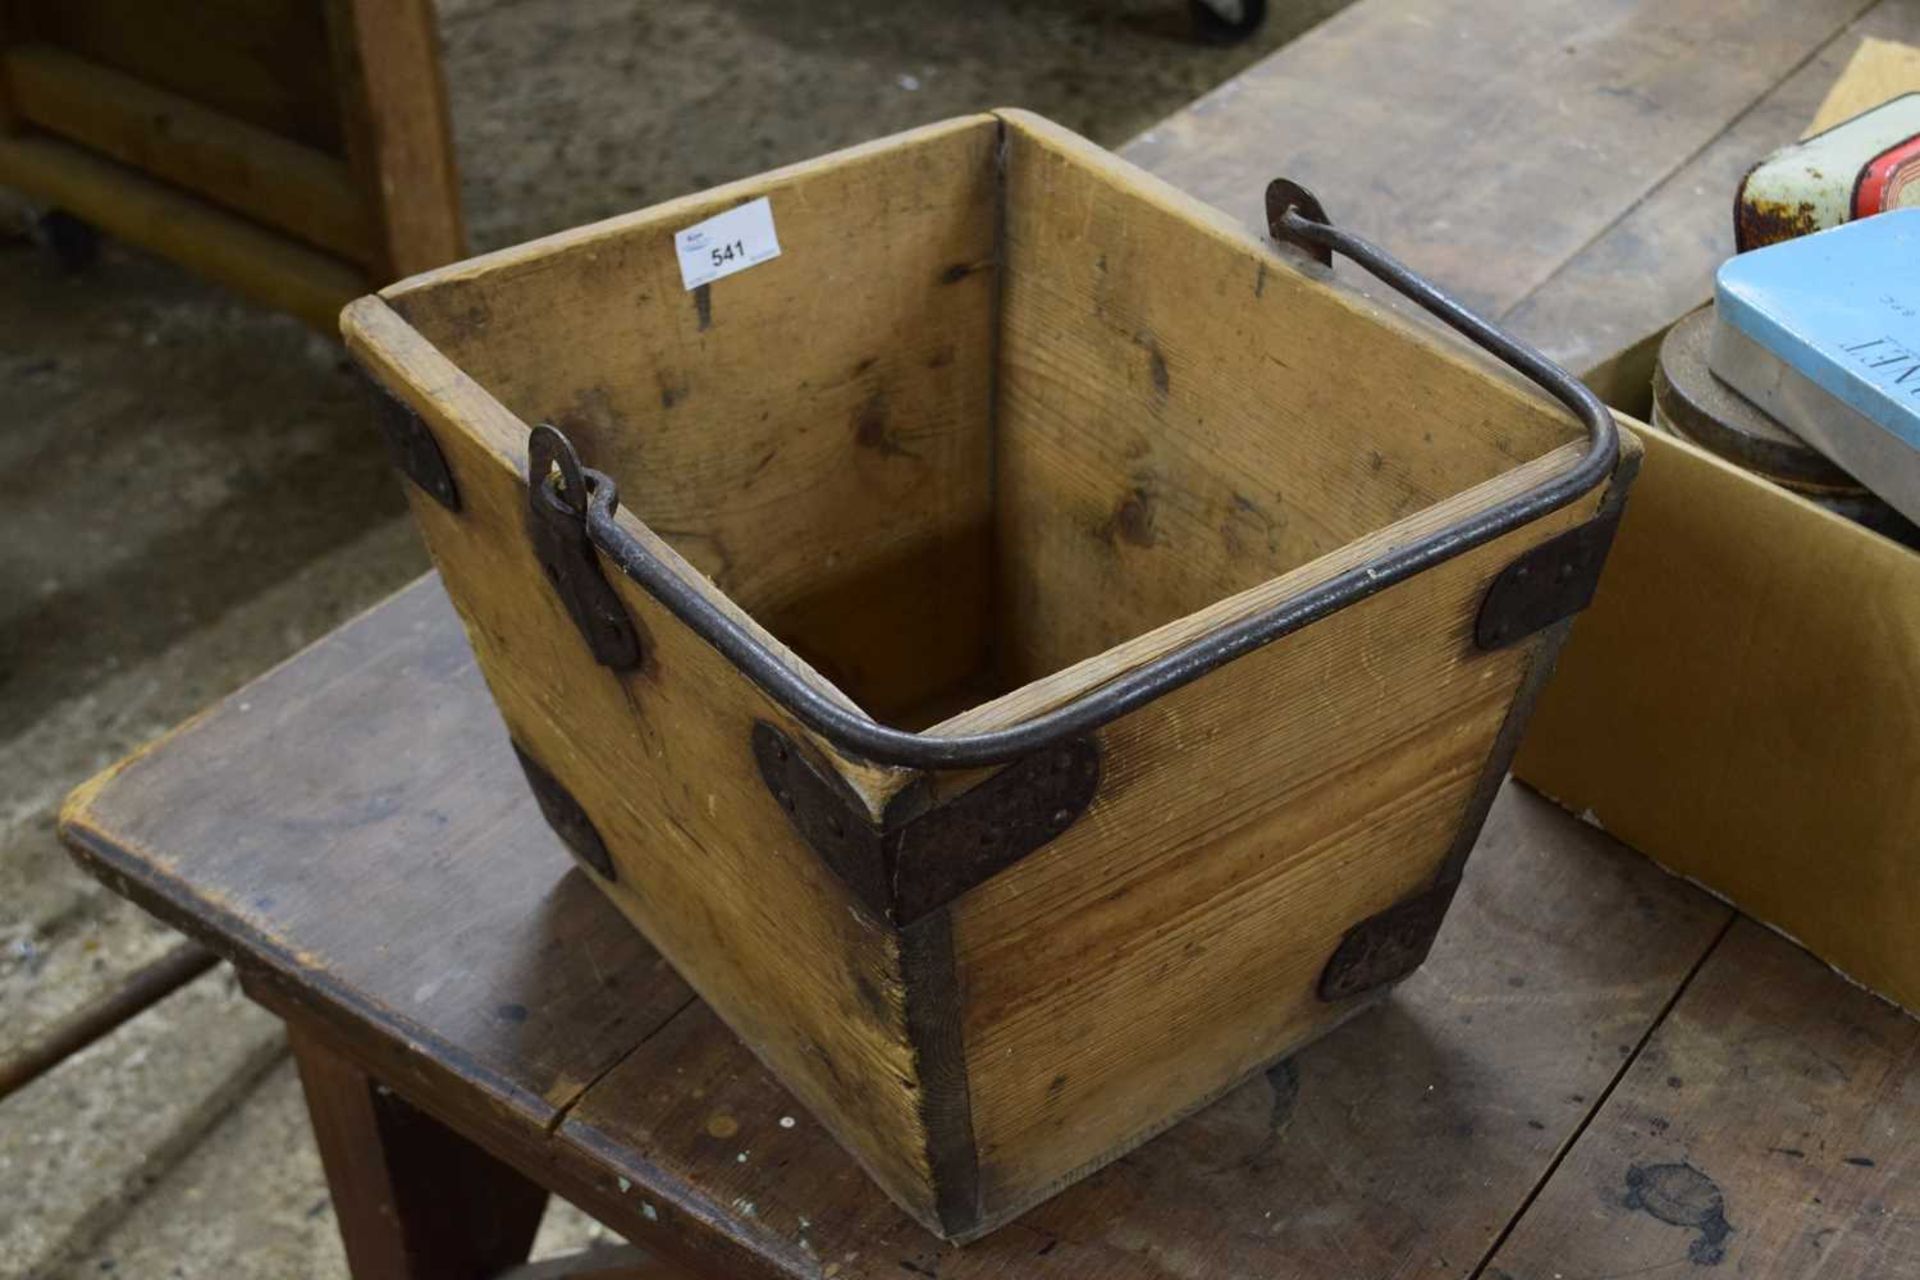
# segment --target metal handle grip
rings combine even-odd
[[[1578,464],[1508,499],[1392,550],[1141,665],[1051,711],[1002,730],[952,735],[909,732],[881,724],[818,691],[724,611],[662,562],[616,519],[617,492],[611,479],[590,470],[584,525],[592,542],[681,621],[732,661],[780,706],[847,755],[884,764],[925,769],[967,768],[1005,763],[1087,734],[1253,650],[1440,563],[1487,543],[1586,494],[1610,474],[1618,456],[1617,428],[1609,411],[1588,388],[1537,350],[1480,317],[1375,245],[1331,225],[1311,192],[1279,179],[1267,190],[1270,228],[1276,239],[1296,244],[1329,265],[1333,251],[1346,256],[1545,390],[1587,426],[1590,444]]]

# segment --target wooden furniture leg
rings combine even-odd
[[[311,1031],[290,1025],[288,1030],[354,1280],[482,1280],[526,1260],[547,1201],[547,1192],[457,1133],[417,1109],[329,1047]]]

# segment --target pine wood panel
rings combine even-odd
[[[762,1070],[697,1006],[667,1029],[688,1036],[673,1053],[657,1039],[606,1081],[572,1114],[554,1177],[622,1229],[734,1250],[740,1274],[814,1274],[831,1264],[842,1274],[963,1273],[1102,1275],[1471,1273],[1491,1240],[1653,1018],[1726,911],[1555,813],[1539,818],[1551,838],[1506,849],[1517,869],[1491,899],[1481,896],[1509,829],[1497,816],[1440,947],[1426,969],[1397,993],[1385,1011],[1318,1043],[1286,1070],[1254,1084],[1006,1232],[956,1254],[934,1249],[895,1216],[908,1244],[889,1252],[884,1230],[837,1234],[835,1212],[892,1213],[855,1167],[812,1134],[812,1144],[838,1163],[810,1164],[779,1144],[809,1137],[805,1112],[793,1112]],[[447,1044],[375,1009],[369,1023],[397,1062],[439,1060]],[[734,1101],[739,1133],[757,1135],[749,1161],[713,1136],[699,1090]],[[232,896],[217,876],[201,900],[189,875],[157,906],[225,918]],[[646,1087],[668,1087],[651,1069],[678,1067],[702,1084],[642,1104]],[[202,853],[191,834],[175,845],[164,825],[147,829],[182,867]],[[321,1004],[353,995],[284,960]],[[504,860],[526,851],[480,839],[459,844],[463,861],[487,849]],[[1766,1107],[1797,1098],[1804,1082],[1780,1072]],[[1046,1216],[1098,1194],[1092,1209],[1055,1231]],[[792,1200],[745,1180],[790,1171]],[[1480,947],[1471,965],[1451,968],[1452,940],[1467,937]],[[315,885],[310,861],[282,889],[294,901]],[[305,754],[289,777],[324,788]],[[476,794],[507,795],[517,783],[509,771]],[[1154,1162],[1153,1156],[1179,1142],[1185,1164]],[[274,867],[253,847],[249,877]],[[252,933],[222,933],[227,945],[251,946]],[[616,1102],[630,1126],[574,1124],[614,1119]],[[116,865],[135,866],[153,851],[141,847]],[[1348,150],[1355,164],[1377,154],[1358,144]],[[359,829],[329,833],[350,849]],[[581,989],[596,988],[606,972],[597,965]],[[424,737],[412,749],[431,758],[435,739]],[[1499,60],[1498,46],[1461,45]],[[1755,1214],[1769,1217],[1774,1203],[1762,1194]],[[578,905],[589,916],[600,907],[589,893]],[[174,781],[193,787],[191,768]]]
[[[1495,479],[1463,491],[1288,572],[1145,633],[1094,656],[954,714],[934,727],[940,733],[971,731],[1011,725],[1058,706],[1113,679],[1115,675],[1173,651],[1221,627],[1245,619],[1404,543],[1480,510],[1573,464],[1585,446],[1568,444]],[[1639,457],[1637,439],[1623,433],[1623,449]]]
[[[1578,425],[1470,361],[1385,317],[1380,308],[1318,282],[1317,272],[1226,222],[1216,213],[1038,117],[1008,112],[1006,260],[995,459],[1000,658],[1007,683],[1030,681],[1272,578],[1543,454],[1577,434]]]
[[[1838,977],[1813,957],[1752,921],[1740,919],[1717,947],[1487,1268],[1489,1280],[1512,1280],[1551,1273],[1574,1277],[1672,1272],[1770,1277],[1854,1276],[1912,1280],[1920,1269],[1920,1023]]]
[[[954,928],[974,1124],[985,1198],[994,1205],[1022,1204],[1070,1174],[1158,1130],[1180,1099],[1209,1096],[1346,1013],[1313,993],[1321,969],[1347,927],[1421,888],[1446,857],[1531,655],[1527,646],[1484,655],[1471,648],[1471,626],[1488,578],[1522,549],[1590,514],[1597,497],[1252,654],[1102,731],[1102,791],[1087,816],[1050,845],[958,900]]]
[[[985,196],[934,205],[946,236],[991,233],[999,172],[1020,226],[1079,230],[1072,247],[1007,248],[1000,332],[974,336],[1010,369],[1086,353],[1052,425],[1098,449],[1116,432],[1099,396],[1140,341],[1113,342],[1113,324],[1153,323],[1180,337],[1148,342],[1152,392],[1173,403],[1166,356],[1237,337],[1258,388],[1206,376],[1162,420],[1168,490],[1234,505],[1219,493],[1298,463],[1301,511],[1331,530],[1340,554],[1299,567],[1295,586],[1505,498],[1574,462],[1579,425],[1501,377],[1326,287],[1189,202],[1051,125],[1014,113],[936,127],[743,186],[441,271],[388,292],[441,352],[378,300],[354,305],[346,323],[351,347],[428,413],[464,495],[458,515],[415,501],[516,738],[577,794],[637,882],[612,893],[731,1023],[782,1071],[905,1206],[963,1237],[992,1226],[1133,1144],[1348,1012],[1312,994],[1319,971],[1348,927],[1430,882],[1460,838],[1511,703],[1542,643],[1481,655],[1469,640],[1486,582],[1515,555],[1594,513],[1599,493],[1252,656],[1102,733],[1103,787],[1091,813],[1041,852],[901,933],[865,914],[790,828],[746,759],[752,719],[781,719],[744,678],[617,573],[617,590],[668,630],[640,677],[620,679],[592,666],[529,555],[518,478],[526,426],[493,395],[604,402],[586,454],[615,472],[645,464],[630,528],[686,539],[678,515],[648,509],[647,488],[667,489],[731,553],[718,584],[692,579],[725,609],[752,608],[770,580],[839,600],[837,551],[864,528],[921,527],[924,510],[857,477],[857,505],[764,509],[740,502],[734,471],[754,440],[715,442],[711,409],[681,417],[620,351],[653,351],[709,327],[723,294],[674,310],[633,281],[678,274],[668,240],[682,225],[767,190],[788,230],[783,257],[733,279],[767,281],[729,304],[769,331],[811,314],[786,260],[833,274],[847,209],[924,210],[924,184]],[[1086,619],[1101,649],[1163,622],[1098,574],[1051,522],[1078,456],[1017,448],[1034,430],[1010,395],[995,418],[964,425],[969,451],[992,430],[1002,577],[1032,562],[1049,599],[1043,609],[1016,592],[997,601],[1023,667],[1066,661]],[[1279,373],[1229,313],[1168,285],[1162,312],[1074,298],[1034,319],[1021,302],[1029,267],[1044,297],[1062,262],[1109,246],[1114,270],[1153,289],[1176,262],[1207,283],[1234,277],[1321,337]],[[1172,599],[1189,631],[1245,614],[1281,571],[1210,535],[1169,538],[1172,555],[1134,568]],[[965,283],[922,247],[902,278],[926,325],[951,318],[938,290]],[[775,476],[817,500],[846,482],[836,456],[797,448]],[[912,775],[845,768],[873,812]],[[802,397],[800,421],[759,419],[776,454],[804,437],[819,405]],[[816,357],[806,350],[768,373],[773,390],[810,388]],[[1165,630],[1099,658],[1106,679],[1166,642]],[[774,946],[775,904],[792,898],[806,938]],[[925,659],[898,629],[864,636],[911,664]],[[666,425],[645,431],[617,411],[638,401]],[[1310,727],[1275,751],[1277,725],[1305,713]],[[1374,397],[1323,370],[1367,368]],[[734,398],[766,396],[740,365]],[[484,472],[482,498],[467,500],[465,470]],[[1092,987],[1075,983],[1095,956],[1107,965]],[[938,336],[968,341],[970,311]],[[1221,793],[1208,779],[1231,764],[1239,780]],[[806,213],[833,211],[822,241]],[[1291,945],[1266,940],[1284,918]],[[688,923],[718,911],[725,927]]]
[[[694,1187],[721,1215],[720,1229],[788,1275],[877,1280],[932,1274],[947,1280],[1188,1280],[1471,1275],[1730,916],[1726,908],[1522,789],[1508,788],[1495,808],[1432,958],[1381,1005],[995,1233],[960,1248],[934,1242],[887,1203],[761,1066],[699,1005],[685,1011],[594,1088],[561,1125],[560,1140],[601,1158],[596,1185],[646,1233],[688,1240],[701,1232],[679,1195]]]
[[[1730,191],[1743,168],[1800,133],[1864,37],[1920,41],[1913,5],[1641,4],[1506,6],[1398,0],[1357,4],[1122,150],[1193,193],[1252,218],[1264,179],[1283,171],[1317,188],[1334,215],[1488,308],[1632,413],[1645,402],[1658,329],[1706,299],[1713,269],[1730,248]],[[1577,630],[1516,769],[1662,861],[1715,886],[1911,1009],[1920,998],[1908,937],[1885,923],[1911,913],[1909,786],[1889,749],[1911,752],[1911,659],[1897,615],[1914,590],[1891,547],[1766,487],[1656,441],[1600,596]],[[1700,84],[1626,108],[1653,84],[1698,72]],[[1637,529],[1670,498],[1659,541]],[[1893,602],[1894,617],[1855,614],[1858,601]],[[1534,62],[1558,44],[1564,60],[1551,75]],[[1669,472],[1683,468],[1706,479],[1697,491]],[[1363,78],[1375,90],[1356,103],[1350,87]],[[1723,590],[1737,576],[1759,595]]]
[[[602,834],[620,872],[606,891],[700,992],[764,1056],[910,1212],[929,1212],[929,1175],[917,1101],[914,1053],[907,1041],[898,941],[891,928],[868,911],[799,837],[760,777],[750,749],[754,721],[785,719],[738,670],[615,569],[609,575],[648,640],[644,667],[620,676],[597,664],[546,580],[526,535],[525,426],[425,342],[378,298],[350,306],[342,324],[354,356],[424,415],[452,470],[462,505],[454,514],[410,486],[415,516],[460,608],[466,630],[515,741],[565,783]]]
[[[374,226],[367,203],[342,160],[47,44],[25,44],[6,49],[4,70],[17,111],[29,122],[135,168],[197,192],[230,209],[287,230],[315,246],[358,263],[374,256]]]
[[[619,481],[622,501],[737,601],[879,717],[898,716],[985,664],[997,133],[993,118],[973,116],[470,261],[387,291],[395,308],[525,422],[550,421],[569,434],[587,461]],[[782,256],[688,293],[671,242],[675,232],[761,194],[770,196]]]

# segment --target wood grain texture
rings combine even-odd
[[[1497,316],[1521,300],[1628,208],[1735,121],[1749,105],[1868,7],[1868,0],[1673,0],[1535,0],[1519,6],[1472,0],[1397,0],[1353,5],[1128,145],[1123,155],[1251,225],[1264,225],[1258,206],[1267,180],[1284,174],[1315,190],[1337,222],[1381,242],[1484,313]]]
[[[1909,605],[1920,596],[1920,558],[1667,437],[1648,437],[1648,462],[1598,596],[1565,656],[1516,771],[1577,811],[1589,810],[1630,843],[1783,928],[1844,971],[1911,1008],[1920,1008],[1920,960],[1911,923],[1919,917],[1913,775],[1920,752],[1913,690],[1920,685],[1919,619]],[[1655,338],[1665,325],[1709,296],[1713,271],[1732,247],[1726,195],[1750,163],[1803,133],[1864,40],[1920,41],[1920,11],[1886,2],[1875,6],[1512,314],[1513,323],[1576,366],[1630,342],[1632,348],[1605,361],[1597,387],[1626,409],[1646,394]]]
[[[501,1273],[494,1280],[699,1280],[690,1273],[634,1247],[619,1245],[590,1247],[576,1254],[521,1265]]]
[[[1090,813],[1048,846],[963,896],[951,909],[983,1221],[997,1222],[1120,1152],[1345,1015],[1313,994],[1326,959],[1349,926],[1424,886],[1451,848],[1531,650],[1476,655],[1467,638],[1488,578],[1522,549],[1593,513],[1598,496],[1239,660],[1100,732],[1103,783]],[[1576,428],[1487,373],[1383,323],[1230,232],[1209,236],[1211,219],[1044,122],[1009,113],[1007,274],[997,455],[1004,661],[1044,673],[1294,566],[1245,551],[1231,528],[1219,529],[1269,477],[1289,476],[1287,508],[1334,546],[1353,541],[1478,483],[1482,506],[1536,478],[1515,464],[1551,454]],[[1131,644],[1093,661],[1107,679],[1140,656]],[[1269,289],[1278,323],[1261,324]]]
[[[458,1134],[421,1113],[306,1030],[295,1027],[289,1030],[316,1142],[326,1174],[335,1217],[355,1280],[438,1280],[443,1277],[490,1275],[526,1260],[548,1200],[547,1191],[496,1160]]]
[[[379,299],[365,299],[348,308],[343,327],[355,357],[424,415],[446,458],[462,500],[457,514],[410,488],[416,519],[460,609],[467,633],[515,742],[567,786],[606,840],[618,877],[602,886],[686,978],[778,1071],[911,1212],[931,1214],[931,1192],[912,1050],[907,1038],[897,938],[804,843],[759,775],[750,750],[753,723],[765,719],[802,735],[740,671],[615,569],[607,571],[630,614],[648,637],[644,667],[621,675],[597,665],[545,577],[526,535],[525,426],[425,342]],[[625,511],[621,515],[638,536],[652,536]]]
[[[1527,647],[1479,655],[1468,638],[1486,580],[1520,548],[1577,519],[1572,511],[1373,598],[1220,670],[1101,731],[1102,789],[1088,815],[1053,843],[963,897],[952,908],[983,1192],[988,1204],[1020,1205],[1151,1133],[1190,1104],[1240,1079],[1343,1015],[1314,995],[1321,968],[1349,926],[1424,887],[1449,851],[1530,655]]]
[[[950,1276],[1139,1277],[1468,1274],[1729,916],[1726,909],[1523,790],[1508,789],[1495,809],[1433,957],[1374,1014],[1361,1018],[1005,1230],[958,1251],[933,1245],[705,1007],[695,1003],[636,931],[566,862],[521,781],[456,619],[438,586],[427,580],[327,639],[100,782],[70,807],[66,832],[87,864],[173,923],[207,937],[283,1009],[311,1019],[409,1098],[633,1238],[721,1275],[899,1277],[901,1262]]]
[[[314,246],[355,262],[365,262],[372,253],[373,224],[367,202],[341,159],[205,107],[189,99],[44,43],[7,47],[4,72],[19,114],[33,125],[208,198],[229,209],[290,232]]]
[[[292,312],[316,328],[333,329],[341,307],[365,289],[365,278],[350,264],[265,229],[160,182],[83,149],[37,133],[0,136],[0,179],[43,202],[75,212],[110,234],[174,260],[268,306]]]
[[[1515,391],[1502,379],[1342,290],[1329,289],[1300,263],[1074,135],[1027,113],[1008,112],[1008,220],[995,457],[999,658],[1009,684],[1031,681],[1282,574],[1548,452],[1578,431],[1567,416]]]
[[[1730,916],[1725,908],[1523,790],[1508,788],[1497,805],[1429,963],[1373,1010],[993,1234],[963,1247],[939,1245],[896,1212],[703,1006],[688,1009],[595,1087],[558,1130],[561,1142],[596,1153],[605,1192],[647,1205],[685,1237],[699,1233],[681,1199],[670,1213],[664,1197],[697,1189],[726,1232],[791,1275],[873,1280],[932,1274],[948,1280],[1017,1276],[1045,1280],[1172,1280],[1470,1275]]]
[[[1920,1023],[1844,981],[1799,948],[1748,920],[1739,920],[1704,965],[1487,1269],[1489,1280],[1512,1280],[1556,1273],[1572,1278],[1662,1273],[1767,1277],[1868,1276],[1897,1280],[1920,1275]]]
[[[1505,311],[1508,324],[1578,370],[1605,365],[1608,397],[1630,412],[1646,385],[1653,347],[1646,337],[1706,298],[1713,270],[1731,248],[1730,191],[1747,165],[1801,133],[1863,38],[1920,41],[1913,5],[1891,2],[1844,21],[1857,6],[1580,6],[1611,30],[1572,44],[1565,73],[1517,87],[1503,79],[1508,35],[1451,44],[1471,52],[1455,75],[1419,53],[1436,39],[1514,16],[1486,5],[1463,23],[1425,21],[1431,5],[1359,4],[1126,149],[1127,154],[1205,196],[1247,210],[1269,172],[1285,170],[1318,187],[1336,215],[1465,294]],[[1577,810],[1593,809],[1628,841],[1785,927],[1853,975],[1915,1008],[1914,949],[1888,925],[1912,908],[1913,819],[1905,805],[1912,768],[1883,753],[1910,750],[1912,667],[1901,610],[1916,591],[1895,548],[1665,441],[1650,456],[1599,599],[1578,628],[1517,768]],[[1605,185],[1573,215],[1593,222],[1579,239],[1555,235],[1563,207],[1540,193],[1575,189],[1507,163],[1472,163],[1422,132],[1428,113],[1397,120],[1302,108],[1349,85],[1361,57],[1394,95],[1456,94],[1442,112],[1505,120],[1545,94],[1567,107],[1539,113],[1564,145],[1607,160],[1586,170]],[[1647,82],[1610,64],[1619,46],[1663,29],[1673,49],[1647,49],[1653,67],[1680,56],[1712,79],[1730,49],[1744,70],[1775,66],[1774,76],[1723,102],[1673,99],[1667,119],[1643,129],[1615,115],[1614,90]],[[1443,162],[1482,183],[1489,211],[1475,228],[1418,200],[1342,200],[1342,186],[1365,193]],[[1276,156],[1267,139],[1275,123],[1297,127],[1308,140],[1294,156]],[[1689,53],[1710,23],[1741,38],[1695,60]],[[1864,620],[1815,603],[1838,599],[1880,601]],[[1859,859],[1859,873],[1831,875],[1832,852],[1810,863],[1812,846]],[[1670,130],[1693,140],[1677,161],[1666,150]],[[1480,235],[1497,233],[1510,248],[1481,253]],[[1773,62],[1789,35],[1803,57]],[[1554,7],[1528,6],[1515,33]],[[1479,125],[1484,136],[1515,143],[1517,135]],[[1865,722],[1870,749],[1844,727]],[[1433,157],[1399,164],[1403,146]],[[1458,261],[1431,239],[1457,240]],[[1863,767],[1832,770],[1837,757]]]
[[[985,664],[997,128],[989,116],[942,124],[464,263],[386,292],[395,309],[526,423],[549,421],[568,433],[586,460],[618,481],[622,501],[724,591],[871,711],[884,718],[903,715]],[[770,198],[782,256],[690,293],[683,288],[671,239],[677,231],[762,194]]]
[[[324,12],[344,153],[364,202],[375,212],[376,240],[360,258],[376,284],[454,262],[466,253],[454,143],[438,49],[438,32],[432,0],[307,0]]]
[[[574,1051],[573,1036],[548,1023],[523,1037],[500,1035],[473,994],[517,977],[522,933],[490,926],[437,929],[421,945],[465,947],[441,967],[473,978],[423,1010],[361,996],[360,974],[382,992],[402,990],[400,968],[364,963],[355,942],[402,902],[418,903],[404,918],[474,919],[471,902],[422,877],[418,897],[396,884],[348,937],[325,904],[354,884],[353,872],[430,848],[443,876],[500,876],[499,903],[522,916],[530,845],[481,833],[440,843],[435,827],[479,798],[518,803],[518,823],[551,848],[502,746],[489,767],[451,759],[442,730],[451,700],[467,700],[468,725],[494,724],[470,665],[464,693],[419,680],[412,655],[460,643],[449,617],[396,614],[390,606],[340,638],[239,697],[243,703],[349,657],[364,679],[319,689],[270,736],[240,734],[237,758],[206,749],[249,718],[229,707],[124,772],[81,803],[74,829],[94,863],[164,913],[269,966],[338,1033],[359,1035],[411,1088],[428,1081],[494,1145],[511,1136],[529,1167],[623,1232],[722,1261],[717,1274],[1101,1276],[1471,1274],[1722,925],[1728,911],[1522,792],[1509,791],[1494,816],[1434,958],[1374,1016],[1355,1022],[1003,1232],[960,1252],[935,1247],[890,1205],[702,1005],[688,1007],[580,1100],[541,1112],[560,1132],[546,1147],[528,1109],[470,1105],[508,1079],[530,1097],[516,1054]],[[305,750],[358,688],[370,698],[347,713],[355,723],[384,721],[383,820],[328,821],[309,833],[248,802],[211,824],[186,813],[280,781],[304,797],[364,795],[372,784],[338,753]],[[597,945],[564,945],[539,968],[577,999],[585,1027],[647,987]],[[551,908],[583,933],[651,953],[573,872],[574,900]],[[1764,1101],[1740,1095],[1747,1113],[1828,1106],[1827,1075],[1772,1071]],[[1750,961],[1720,976],[1735,1003],[1766,998],[1742,989],[1741,967],[1778,986],[1781,972]],[[1732,1038],[1760,1052],[1806,1024],[1777,1018],[1762,1036]],[[1850,1152],[1910,1170],[1911,1123],[1893,1157]],[[1777,1183],[1762,1180],[1754,1214],[1768,1217]],[[1663,7],[1684,30],[1696,8]],[[1350,145],[1351,163],[1366,164],[1380,152]],[[267,764],[239,780],[233,758]],[[1745,22],[1765,43],[1782,27]],[[1330,61],[1333,82],[1350,88],[1354,77]],[[476,1036],[481,1072],[461,1055]],[[1232,191],[1252,197],[1266,171]],[[1873,1047],[1848,1043],[1849,1066]],[[280,849],[328,851],[288,860]]]
[[[269,974],[339,1024],[384,1029],[449,1095],[465,1093],[469,1112],[512,1114],[543,1127],[634,1044],[693,997],[656,953],[576,871],[534,806],[452,608],[436,581],[426,578],[75,794],[63,813],[63,835],[84,865],[122,892],[260,974]]]
[[[706,528],[729,548],[726,609],[768,615],[770,581],[836,598],[866,530],[922,530],[957,476],[969,530],[986,533],[980,504],[994,500],[1000,680],[1048,672],[1108,648],[1100,680],[1143,659],[1181,614],[1189,631],[1240,616],[1290,568],[1311,579],[1507,498],[1575,462],[1578,425],[1478,364],[1308,276],[1195,204],[1043,120],[1012,112],[933,127],[764,180],[422,277],[348,311],[348,345],[430,422],[463,493],[460,512],[415,504],[516,740],[586,806],[622,869],[609,892],[908,1209],[959,1239],[993,1226],[1117,1155],[1352,1011],[1314,994],[1326,960],[1352,925],[1427,886],[1454,848],[1536,644],[1481,654],[1470,637],[1488,581],[1516,555],[1595,513],[1599,492],[1238,661],[1101,732],[1102,789],[1084,820],[916,927],[914,947],[865,909],[793,829],[745,757],[754,721],[785,722],[766,697],[621,574],[615,586],[650,639],[642,672],[616,677],[590,662],[524,538],[524,419],[500,401],[605,400],[587,457],[641,473],[636,537]],[[874,208],[930,235],[862,232],[861,244],[910,247],[885,289],[928,333],[999,359],[997,412],[954,428],[958,450],[895,493],[837,463],[861,438],[810,454],[820,355],[805,346],[750,367],[731,345],[695,357],[734,370],[729,405],[681,411],[637,353],[701,342],[724,298],[673,308],[671,235],[690,220],[771,191],[784,255],[723,283],[749,334],[790,328],[847,255],[846,210]],[[1001,322],[948,292],[976,273],[948,242],[992,255],[999,174],[1007,179]],[[1315,532],[1250,554],[1231,521],[1274,474],[1289,476],[1286,522]],[[1101,506],[1158,500],[1168,512],[1151,538],[1075,522],[1076,483]],[[743,420],[769,435],[753,474],[808,493],[793,509],[742,502],[737,467],[760,447],[725,430]],[[896,631],[863,637],[926,676],[923,649]],[[909,772],[878,778],[846,770],[874,814]],[[657,489],[688,505],[684,513],[647,511]],[[818,339],[835,362],[848,339],[829,327]],[[720,603],[722,587],[685,568],[689,583]],[[749,411],[785,391],[786,415]],[[555,314],[588,341],[559,343]],[[860,316],[841,325],[871,347]],[[1121,542],[1139,551],[1112,573]]]
[[[1732,196],[1745,172],[1766,155],[1803,134],[1823,99],[1865,39],[1920,41],[1920,8],[1896,2],[1877,4],[1760,97],[1736,121],[1639,200],[1621,208],[1617,219],[1501,317],[1504,323],[1570,369],[1585,372],[1669,324],[1711,298],[1714,271],[1733,251]],[[1626,412],[1640,412],[1631,398],[1609,400]],[[1651,360],[1636,385],[1643,391],[1651,375]]]

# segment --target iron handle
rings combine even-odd
[[[1545,390],[1587,426],[1589,446],[1578,464],[1486,510],[1470,515],[1160,656],[1048,712],[1005,729],[956,735],[908,732],[879,723],[816,690],[728,614],[669,568],[616,520],[617,488],[605,474],[580,468],[586,482],[585,528],[594,545],[692,630],[730,659],[772,699],[847,756],[923,770],[999,765],[1083,736],[1238,657],[1566,505],[1594,488],[1612,472],[1619,453],[1617,429],[1609,411],[1585,385],[1531,346],[1484,320],[1377,246],[1330,224],[1313,194],[1283,179],[1270,184],[1267,194],[1270,233],[1329,264],[1335,251],[1349,258]],[[579,460],[559,432],[544,424],[535,430],[559,439],[540,441],[529,456],[546,457],[555,445],[575,468]],[[530,474],[529,483],[550,483],[544,470]]]

